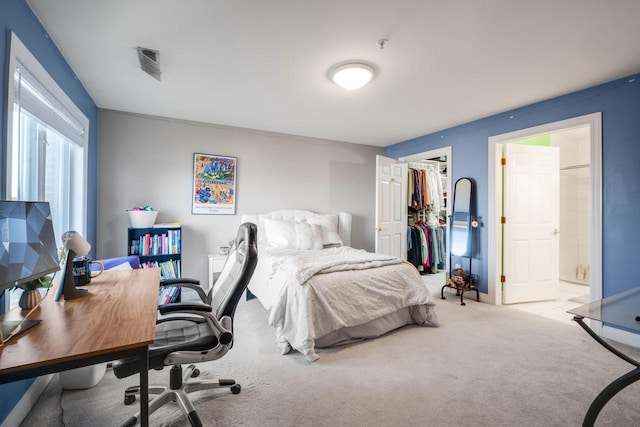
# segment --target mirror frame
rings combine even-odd
[[[451,218],[450,237],[450,244],[449,251],[451,256],[462,257],[467,257],[471,256],[472,246],[472,228],[476,228],[475,214],[474,210],[475,206],[474,196],[475,184],[473,178],[463,177],[456,180],[454,187],[454,193]],[[461,186],[468,185],[468,195],[464,202],[460,199],[465,196],[462,191],[467,189]],[[460,203],[466,204],[466,210],[460,212],[457,207]],[[465,213],[464,219],[459,217]]]

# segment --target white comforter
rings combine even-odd
[[[277,342],[283,354],[293,349],[299,350],[310,361],[314,361],[319,357],[315,352],[315,340],[331,332],[347,327],[361,325],[407,307],[428,306],[428,310],[414,310],[411,315],[415,323],[437,325],[437,319],[433,310],[434,300],[419,274],[413,266],[399,259],[343,246],[315,251],[302,251],[268,248],[261,252],[261,257],[268,257],[269,261],[261,268],[266,280],[258,297],[269,311],[269,323],[276,328]]]

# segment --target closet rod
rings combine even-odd
[[[436,165],[427,163],[417,162],[408,162],[408,164],[409,168],[414,169],[422,169],[434,171],[437,171]]]

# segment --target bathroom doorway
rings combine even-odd
[[[558,232],[560,239],[560,254],[572,252],[571,258],[561,255],[558,282],[559,286],[565,283],[577,291],[582,287],[589,289],[583,294],[584,301],[599,299],[602,294],[601,263],[601,115],[598,113],[589,115],[489,138],[489,218],[493,219],[488,222],[489,234],[489,300],[496,304],[503,304],[504,288],[510,284],[502,277],[502,220],[501,216],[502,202],[501,160],[502,148],[505,144],[532,138],[547,138],[548,145],[560,147],[560,184],[562,197],[560,203],[560,225]],[[576,209],[581,211],[578,216]]]

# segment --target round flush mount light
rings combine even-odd
[[[344,63],[336,65],[329,70],[329,78],[335,83],[345,89],[350,90],[359,89],[368,83],[374,76],[374,68],[368,64],[360,62],[353,62],[349,63]]]

